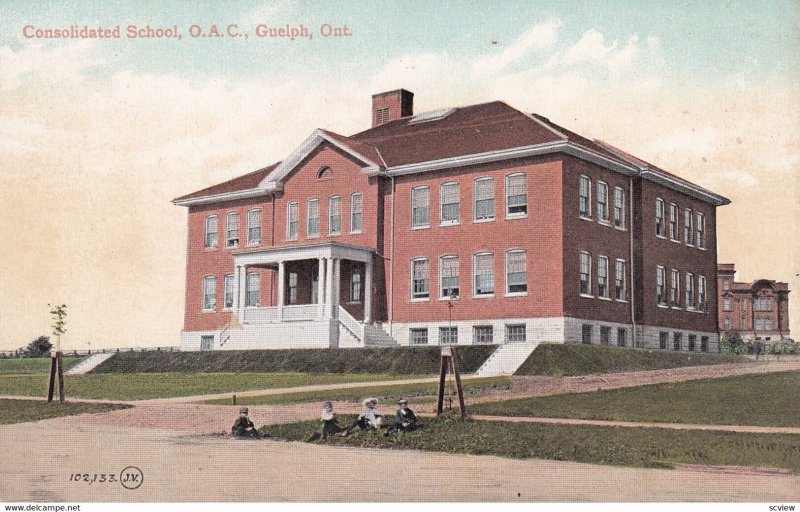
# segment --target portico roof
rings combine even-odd
[[[233,253],[234,261],[236,266],[258,265],[271,263],[275,264],[285,261],[294,261],[308,259],[330,258],[343,259],[368,263],[372,262],[372,254],[376,251],[366,247],[330,241],[320,242],[320,243],[274,247],[245,249]]]

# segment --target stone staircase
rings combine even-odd
[[[538,343],[507,343],[499,346],[483,364],[474,375],[480,377],[488,377],[506,375],[512,375],[527,359],[535,349]]]
[[[365,341],[364,346],[396,346],[397,342],[387,333],[382,328],[369,324],[365,324],[364,327]]]
[[[90,356],[68,370],[65,374],[68,375],[77,375],[86,374],[114,355],[114,352],[109,352],[105,353],[97,353]]]

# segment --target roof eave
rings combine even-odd
[[[702,189],[698,187],[693,187],[674,179],[667,175],[651,169],[645,169],[640,172],[643,179],[647,179],[654,182],[674,189],[696,198],[710,203],[716,206],[723,206],[732,203],[728,198]]]
[[[186,207],[206,204],[252,198],[267,195],[271,195],[279,189],[261,188],[255,188],[238,191],[187,198],[179,198],[172,201],[176,206],[186,206]]]

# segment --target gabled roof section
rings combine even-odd
[[[174,199],[172,203],[182,206],[189,206],[200,204],[251,197],[268,193],[267,191],[259,188],[259,184],[278,166],[280,162],[268,166],[233,179]]]

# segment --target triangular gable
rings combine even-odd
[[[270,190],[280,190],[284,179],[322,143],[327,142],[338,148],[364,164],[363,171],[370,174],[381,172],[381,166],[372,159],[364,154],[371,152],[380,157],[375,148],[363,143],[352,141],[346,137],[323,130],[317,129],[296,149],[286,158],[259,184],[259,188]]]

